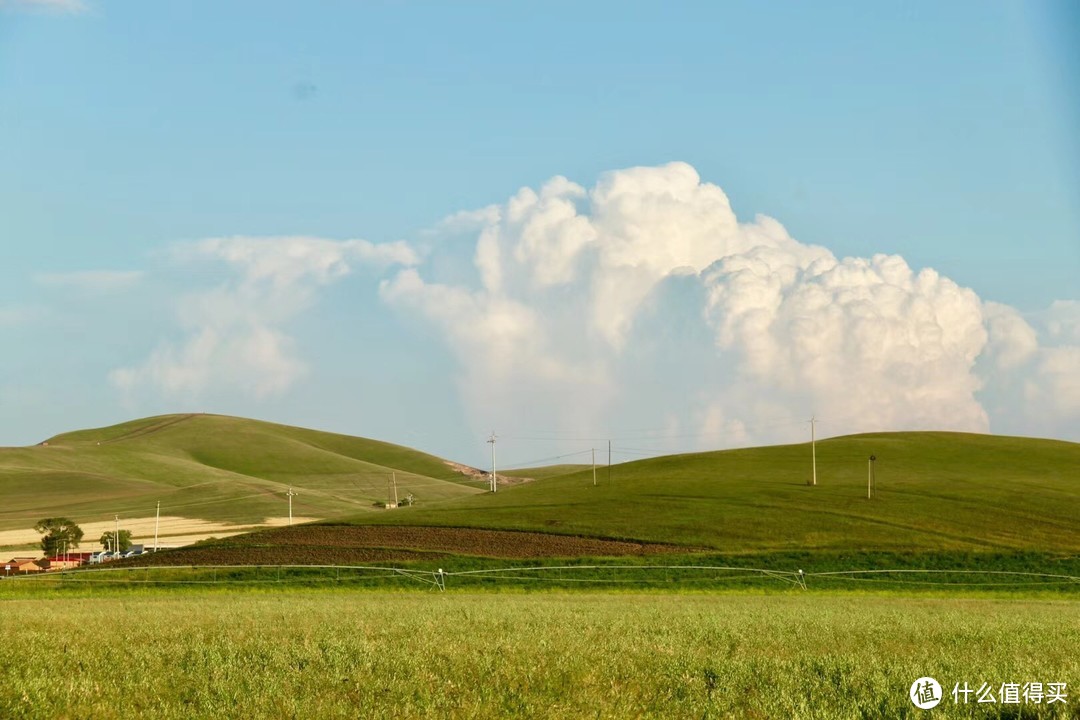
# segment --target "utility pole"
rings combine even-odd
[[[115,521],[115,530],[114,539],[115,551],[119,553],[119,534],[118,515],[114,515]]]
[[[593,486],[595,487],[597,483],[596,480],[596,474],[595,451],[595,447],[592,450],[592,472]]]
[[[812,480],[811,485],[816,487],[816,442],[815,425],[816,419],[813,415],[810,422],[811,427],[812,443]]]
[[[293,523],[292,499],[296,494],[290,486],[287,493],[288,500],[289,506],[289,525],[291,526]]]
[[[495,461],[495,445],[497,438],[493,430],[490,437],[487,442],[491,444],[491,461],[492,465],[491,478],[491,492],[495,493],[497,490],[497,479]]]
[[[611,463],[612,455],[611,442],[612,441],[608,440],[608,454],[607,477],[607,482],[610,486],[611,478]]]
[[[160,521],[160,501],[158,501],[156,508],[155,530],[154,543],[154,548],[155,554],[158,550],[159,523]]]
[[[868,492],[867,496],[870,500],[872,495],[874,476],[874,464],[876,460],[876,455],[871,455],[869,459],[868,474]]]

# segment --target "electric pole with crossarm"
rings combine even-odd
[[[497,438],[493,430],[487,442],[491,444],[491,466],[492,464],[490,489],[494,494],[497,490],[497,479],[495,461],[495,445]]]

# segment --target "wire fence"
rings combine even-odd
[[[11,581],[73,585],[81,584],[142,585],[299,585],[325,584],[373,586],[407,583],[425,585],[432,589],[521,586],[542,588],[547,587],[695,588],[716,589],[738,587],[753,584],[802,590],[866,586],[882,588],[999,589],[1054,589],[1080,592],[1080,576],[1060,573],[975,569],[865,569],[810,571],[716,565],[638,565],[634,564],[528,565],[458,569],[349,565],[220,565],[103,567],[47,572],[8,577]]]

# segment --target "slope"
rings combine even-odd
[[[939,432],[856,435],[817,443],[818,486],[810,487],[811,455],[809,444],[769,447],[661,457],[613,466],[609,483],[605,471],[594,488],[589,469],[427,508],[415,507],[388,514],[356,516],[350,523],[427,525],[533,530],[567,534],[683,544],[733,552],[792,550],[1003,550],[1030,550],[1073,553],[1080,551],[1080,444],[1059,441]],[[876,494],[867,499],[868,457],[875,454]]]
[[[385,500],[391,472],[396,474],[399,496],[413,494],[419,503],[436,503],[478,492],[440,459],[411,449],[382,442],[232,417],[201,414],[158,416],[104,428],[61,434],[38,446],[0,449],[0,530],[27,528],[43,516],[66,515],[78,522],[153,515],[156,501],[161,501],[162,514],[231,523],[259,523],[268,518],[288,514],[287,489],[296,489],[292,511],[298,516],[323,517],[374,509],[374,502]]]

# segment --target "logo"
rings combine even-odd
[[[942,701],[942,689],[939,683],[933,677],[921,677],[912,684],[909,693],[912,703],[917,707],[921,709],[930,709],[935,707]]]

